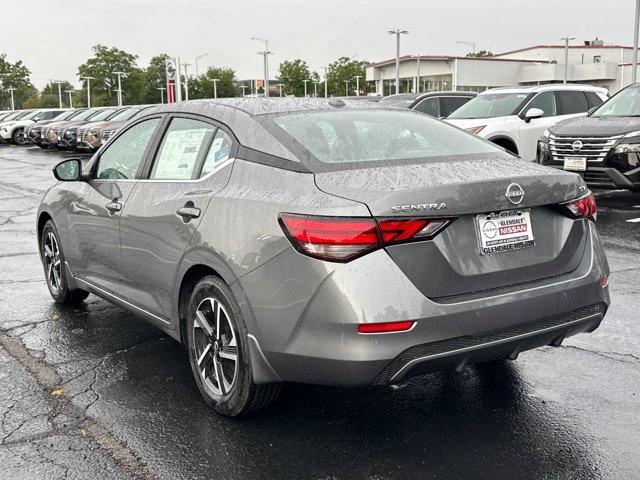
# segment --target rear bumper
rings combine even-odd
[[[384,251],[377,251],[346,264],[336,265],[310,259],[290,250],[243,277],[233,285],[249,328],[274,376],[257,379],[260,383],[279,380],[344,386],[399,383],[413,376],[444,369],[460,369],[469,364],[505,357],[515,357],[519,352],[549,344],[558,344],[567,336],[594,330],[601,322],[610,302],[608,286],[602,287],[600,282],[610,274],[595,226],[589,221],[589,240],[579,266],[571,273],[534,282],[436,301],[421,294]],[[415,319],[416,325],[411,331],[387,334],[357,334],[358,323],[395,321]],[[275,278],[281,278],[284,268],[290,281],[274,282]]]

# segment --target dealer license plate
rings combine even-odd
[[[480,250],[481,255],[499,253],[527,248],[535,245],[534,235],[529,210],[512,210],[495,213],[476,216],[476,224]]]
[[[569,158],[564,158],[564,169],[572,171],[586,171],[587,167],[587,161],[586,157],[573,157]]]

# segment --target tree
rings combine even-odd
[[[312,95],[313,89],[313,81],[319,81],[319,75],[315,72],[311,72],[306,62],[300,59],[290,61],[286,60],[280,64],[279,69],[280,73],[279,77],[280,81],[283,85],[283,94],[287,95],[304,96],[304,80],[308,80],[307,87],[307,93]]]
[[[166,54],[160,54],[151,58],[149,66],[145,70],[145,86],[144,103],[152,104],[153,103],[159,103],[161,99],[161,92],[157,89],[166,87],[165,61],[170,57]]]
[[[117,75],[113,72],[123,72],[122,81],[123,98],[125,103],[134,104],[144,103],[145,97],[145,89],[144,72],[137,67],[137,56],[114,47],[110,48],[102,45],[97,45],[93,47],[94,56],[78,67],[78,77],[94,77],[91,81],[91,104],[96,106],[113,105],[117,104]]]
[[[20,61],[12,63],[6,60],[6,54],[0,54],[0,109],[6,109],[11,107],[11,96],[9,88],[15,88],[14,95],[15,108],[19,109],[25,101],[38,92],[30,81],[29,77],[30,73],[29,69]]]
[[[371,87],[365,80],[365,68],[368,62],[363,60],[353,60],[347,57],[342,57],[330,64],[327,70],[327,79],[328,93],[332,96],[345,96],[347,93],[347,86],[346,82],[348,81],[348,95],[355,95],[356,76],[360,76],[359,82],[360,90],[360,94],[365,94],[369,92]]]
[[[230,68],[223,68],[209,67],[205,73],[189,80],[189,93],[190,99],[214,98],[214,84],[213,79],[219,79],[216,89],[218,98],[229,97],[234,97],[238,96],[240,90],[237,84],[234,70]]]
[[[493,56],[493,52],[486,50],[480,50],[480,51],[473,53],[474,52],[467,53],[466,57],[480,58],[485,57]]]
[[[59,97],[58,84],[53,82],[47,84],[43,89],[40,95],[38,105],[41,108],[51,108],[59,106]],[[67,90],[75,90],[72,84],[66,81],[65,81],[59,85],[62,98],[62,107],[69,107],[69,103]],[[73,106],[78,106],[76,101]]]

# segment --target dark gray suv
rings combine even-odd
[[[607,284],[609,271],[595,223],[595,202],[580,176],[519,160],[496,146],[440,121],[415,112],[382,107],[369,102],[277,98],[183,102],[149,109],[116,133],[85,167],[79,160],[65,160],[54,169],[59,182],[45,194],[37,217],[41,256],[50,293],[58,303],[75,303],[94,293],[150,321],[187,347],[195,380],[206,401],[222,414],[237,415],[264,407],[275,399],[283,381],[341,385],[398,385],[417,375],[495,359],[516,358],[521,351],[544,345],[559,345],[565,337],[597,328],[610,302]]]

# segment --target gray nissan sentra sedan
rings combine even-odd
[[[398,385],[417,375],[498,359],[514,359],[523,351],[545,345],[558,345],[568,336],[597,329],[609,305],[608,266],[595,223],[595,199],[578,175],[526,162],[475,136],[419,113],[390,109],[366,101],[288,99],[229,99],[185,102],[148,109],[123,128],[84,167],[79,160],[64,160],[53,171],[60,182],[46,193],[37,216],[38,237],[47,284],[56,303],[79,303],[91,292],[147,319],[186,346],[197,385],[207,402],[219,413],[233,416],[263,408],[275,399],[284,381],[338,385]]]

